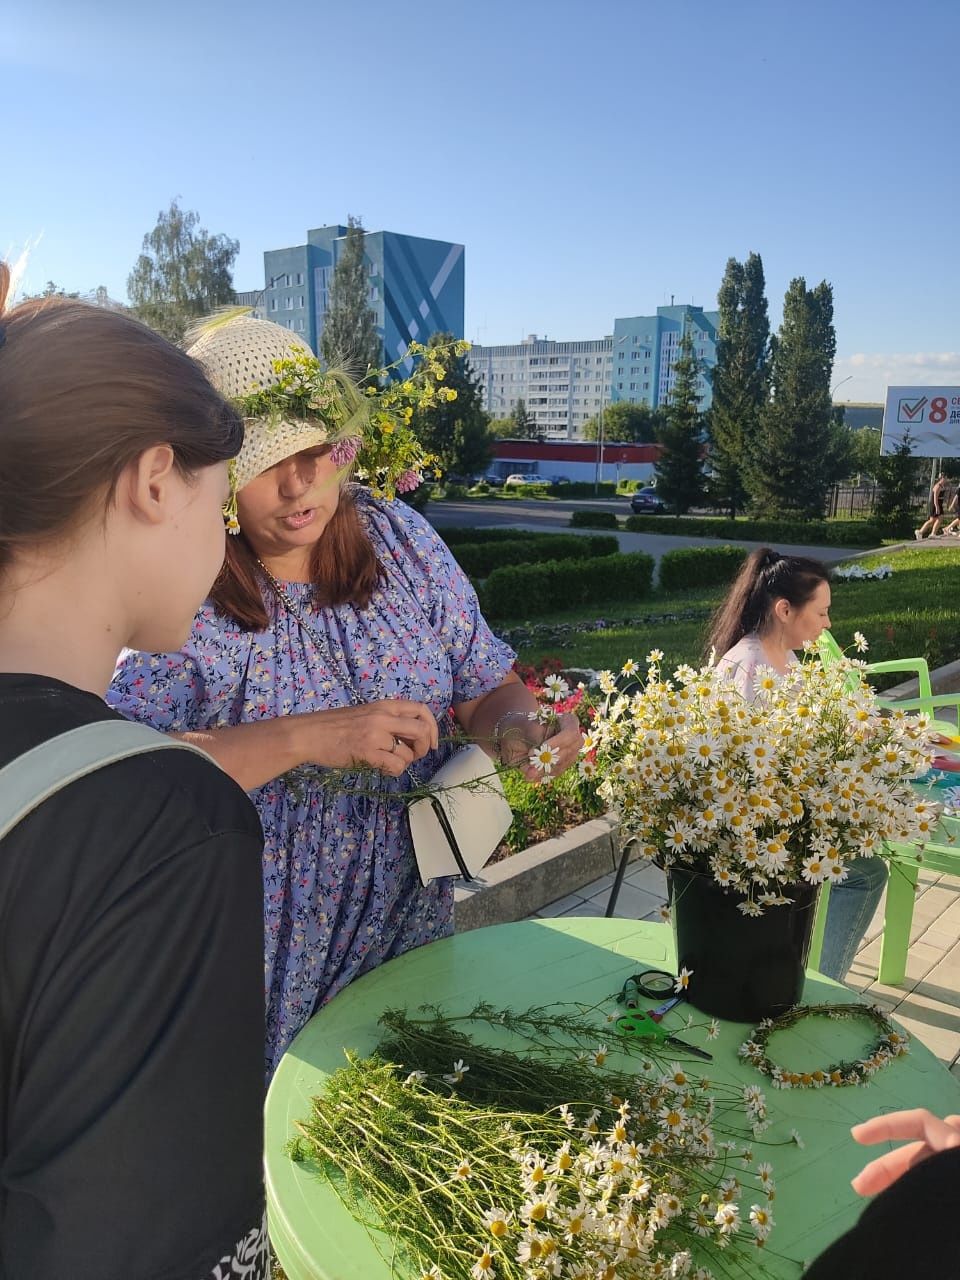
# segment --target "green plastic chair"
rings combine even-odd
[[[878,697],[878,703],[883,709],[925,713],[931,718],[931,729],[945,737],[958,738],[958,722],[937,719],[934,712],[940,708],[950,708],[960,716],[960,693],[933,695],[928,665],[924,658],[907,658],[867,664],[865,674],[907,673],[915,675],[918,681],[919,692],[917,697],[894,699]],[[843,652],[830,632],[825,630],[818,640],[818,648],[824,667],[829,666],[843,657]]]
[[[904,844],[891,844],[886,847],[890,858],[890,873],[887,886],[881,949],[877,978],[884,985],[898,986],[904,982],[919,872],[921,868],[960,877],[960,819],[944,816],[932,839],[919,852],[915,846]],[[819,966],[830,891],[828,882],[822,886],[818,901],[807,966],[815,970]]]

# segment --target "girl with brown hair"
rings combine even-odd
[[[11,275],[0,263],[0,798],[8,810],[15,778],[37,795],[13,795],[15,815],[0,839],[0,1276],[5,1280],[133,1280],[160,1275],[195,1280],[266,1277],[269,1257],[263,1225],[260,831],[255,812],[239,788],[208,759],[125,723],[102,702],[121,645],[169,648],[183,643],[198,604],[222,564],[227,463],[243,442],[242,422],[186,355],[128,317],[69,300],[30,301],[5,311]],[[80,742],[106,742],[106,752],[75,765]],[[116,746],[136,729],[144,738],[135,755]]]
[[[178,653],[125,655],[112,685],[110,701],[131,717],[200,742],[252,796],[264,828],[265,969],[268,1071],[312,1013],[358,975],[395,956],[453,931],[453,883],[449,877],[421,884],[403,796],[427,781],[453,755],[455,725],[497,755],[507,746],[532,778],[531,749],[546,745],[558,773],[576,759],[582,740],[575,716],[564,717],[545,745],[533,697],[513,672],[514,653],[488,629],[472,587],[433,528],[411,508],[350,483],[346,446],[328,426],[335,404],[301,415],[282,401],[251,424],[235,471],[240,535],[230,540],[225,570],[196,620],[190,642]],[[309,361],[309,353],[290,332],[268,322],[240,318],[212,331],[193,348],[221,390],[235,397],[275,382],[285,357]],[[322,384],[316,403],[328,401]]]
[[[830,624],[831,595],[829,569],[822,562],[804,557],[783,555],[770,548],[761,546],[749,555],[726,597],[714,616],[707,641],[707,652],[715,654],[719,671],[727,671],[741,694],[750,701],[755,697],[757,672],[762,667],[784,676],[805,643],[815,641]],[[831,887],[819,971],[840,982],[844,979],[878,905],[887,881],[887,863],[880,857],[855,858],[846,878]]]

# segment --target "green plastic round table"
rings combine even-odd
[[[377,1019],[385,1008],[440,1004],[450,1012],[466,1013],[481,999],[520,1010],[559,1000],[593,1005],[616,992],[626,977],[645,966],[675,970],[673,935],[669,926],[616,919],[577,917],[494,926],[455,936],[412,951],[359,978],[309,1021],[283,1057],[266,1101],[266,1174],[270,1238],[289,1280],[382,1280],[391,1272],[366,1229],[354,1220],[309,1162],[294,1163],[283,1150],[329,1074],[344,1064],[344,1048],[368,1054],[380,1039]],[[690,1070],[719,1081],[760,1084],[765,1090],[772,1125],[754,1145],[757,1160],[770,1159],[777,1185],[774,1231],[762,1259],[770,1276],[800,1277],[803,1266],[855,1221],[864,1204],[848,1184],[870,1155],[850,1139],[849,1126],[876,1113],[921,1105],[941,1114],[960,1112],[960,1083],[915,1039],[909,1055],[886,1066],[868,1085],[835,1089],[781,1091],[735,1056],[749,1026],[723,1023],[718,1041],[705,1042],[705,1026],[682,1031],[689,1009],[681,1004],[664,1022],[687,1040],[714,1053],[713,1064],[689,1059]],[[846,1056],[859,1057],[874,1034],[870,1024],[859,1021],[826,1024],[820,1019],[783,1033],[776,1041],[777,1060],[794,1069],[809,1069]],[[855,993],[810,972],[803,999],[809,1003],[856,999]],[[804,1141],[802,1149],[789,1140],[794,1128]],[[390,1257],[390,1241],[380,1236],[380,1248]]]

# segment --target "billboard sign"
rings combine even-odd
[[[881,454],[892,454],[901,443],[908,431],[913,454],[920,457],[960,457],[960,386],[916,387],[890,386],[887,390],[882,433]]]

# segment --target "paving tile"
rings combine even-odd
[[[664,900],[657,895],[649,893],[644,890],[625,883],[621,888],[617,901],[614,915],[619,918],[639,919],[654,912]],[[595,905],[596,914],[601,915],[605,913],[610,894],[608,889],[588,900]]]
[[[561,917],[555,918],[563,918],[573,916],[582,916],[595,917],[604,915],[604,908],[598,908],[597,902],[584,901],[576,906],[570,908],[563,912]]]
[[[540,908],[537,914],[542,917],[549,918],[564,914],[568,909],[586,901],[583,893],[576,893],[567,895]]]
[[[629,872],[625,878],[625,883],[629,883],[648,892],[660,894],[665,900],[667,896],[667,889],[666,874],[658,867],[650,863],[641,865]]]

